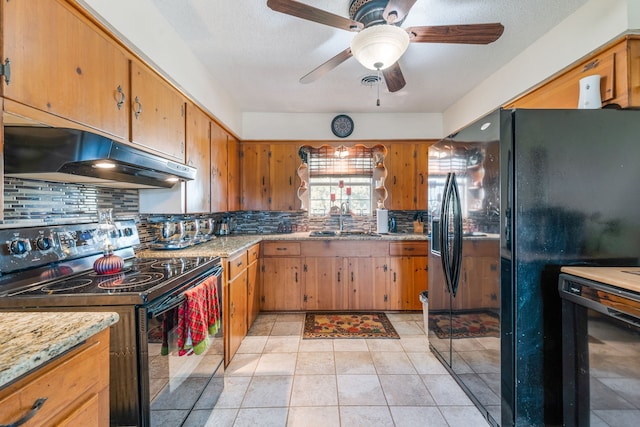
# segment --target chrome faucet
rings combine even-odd
[[[339,219],[339,231],[344,231],[344,224],[343,213],[345,209],[345,207],[348,207],[349,206],[347,202],[341,202],[340,206]]]

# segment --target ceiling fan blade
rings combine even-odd
[[[400,21],[406,17],[410,10],[416,2],[416,0],[389,0],[388,4],[383,12],[383,18],[390,24]]]
[[[401,90],[406,84],[404,77],[398,62],[393,65],[383,70],[383,74],[387,87],[390,92],[395,92]]]
[[[413,27],[406,29],[410,36],[410,41],[420,43],[449,43],[472,44],[488,44],[494,42],[502,35],[504,28],[501,23],[491,23],[487,24],[451,25],[437,26],[427,26]]]
[[[267,0],[267,6],[275,11],[334,27],[350,31],[357,31],[365,28],[362,23],[319,9],[293,0]]]
[[[320,78],[330,71],[335,68],[343,62],[352,57],[352,53],[349,47],[335,56],[319,66],[301,78],[300,82],[305,84],[310,83]]]

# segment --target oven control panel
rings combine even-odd
[[[13,271],[42,266],[51,263],[85,256],[102,252],[105,243],[97,237],[98,223],[91,223],[87,224],[77,224],[35,227],[16,229],[0,229],[0,273],[5,274]],[[134,219],[133,220],[115,221],[116,229],[111,238],[115,249],[129,247],[139,244],[139,238]]]

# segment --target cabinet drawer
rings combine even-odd
[[[300,247],[300,242],[288,242],[283,241],[279,242],[267,242],[263,243],[263,252],[264,256],[299,256],[301,252]]]
[[[227,263],[228,279],[231,280],[247,268],[247,251],[242,251],[242,252],[229,258]]]
[[[28,425],[59,425],[66,420],[83,419],[83,414],[88,407],[96,409],[98,422],[91,425],[108,425],[109,345],[108,329],[90,338],[79,348],[57,360],[52,362],[15,383],[0,391],[0,424],[4,425],[18,420],[28,413],[36,400],[42,398],[46,399]],[[107,403],[101,407],[100,399]]]
[[[257,260],[258,260],[260,252],[260,244],[256,244],[254,245],[248,249],[247,254],[248,252],[248,264],[251,264]]]
[[[426,256],[428,253],[428,242],[424,241],[416,241],[414,242],[393,242],[389,244],[389,254],[392,256]]]

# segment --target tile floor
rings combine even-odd
[[[423,317],[421,313],[387,313],[402,339],[302,339],[304,314],[260,314],[225,372],[225,388],[213,410],[195,410],[190,413],[185,426],[286,426],[367,427],[397,426],[480,426],[489,424],[430,351],[423,327]]]

